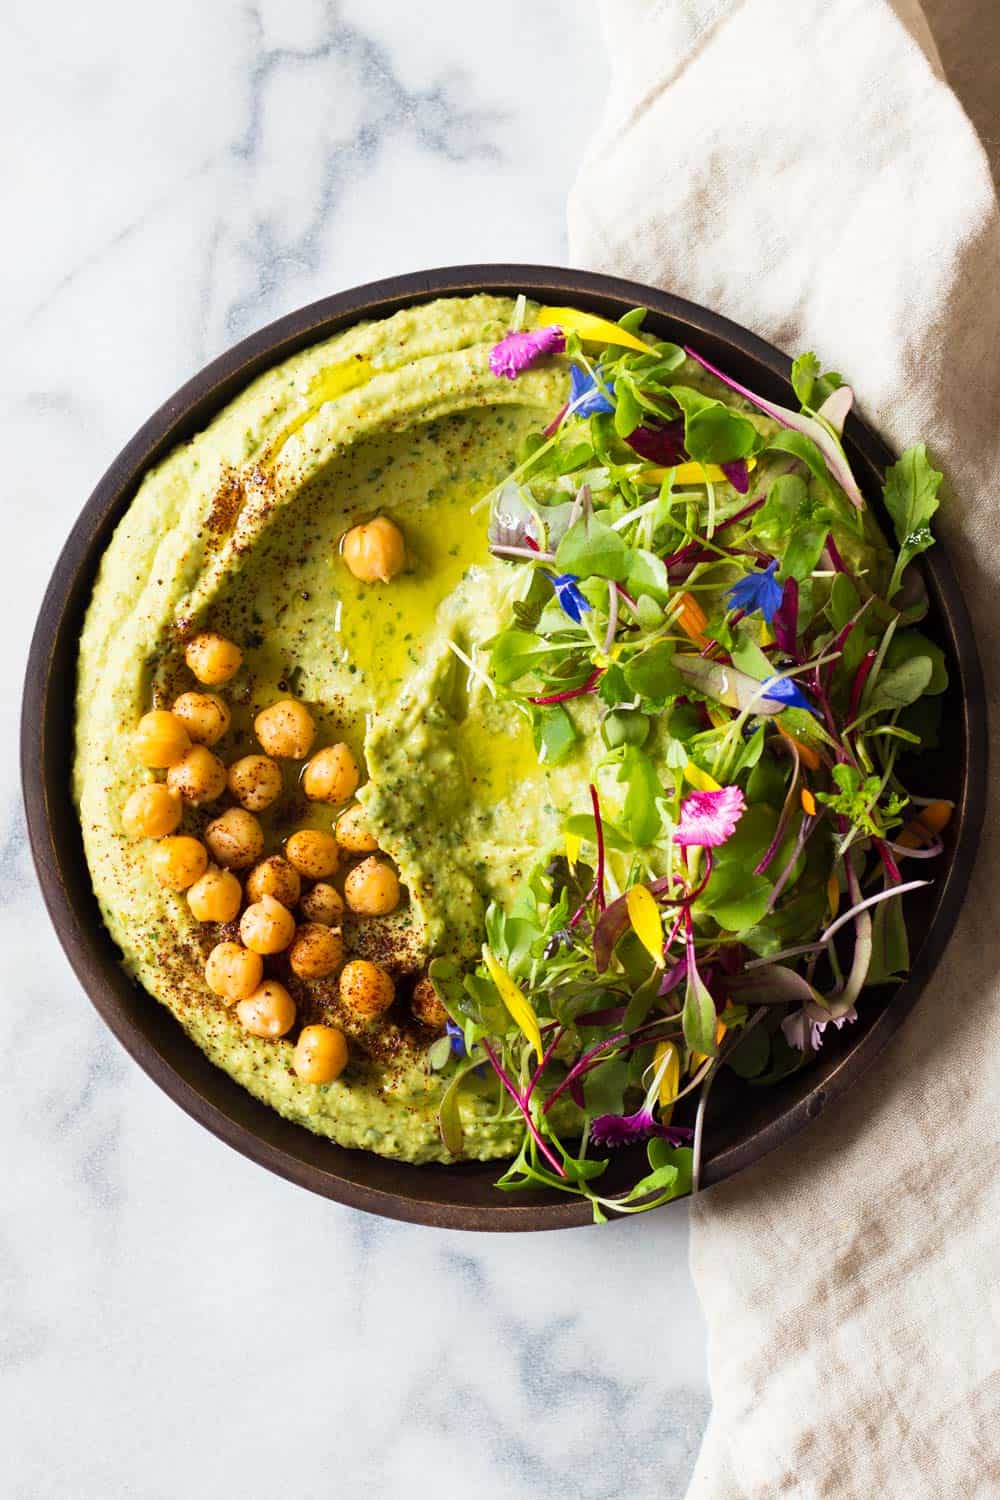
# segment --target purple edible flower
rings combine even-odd
[[[740,494],[747,494],[749,490],[749,469],[745,459],[738,459],[720,465],[731,486]]]
[[[511,332],[490,350],[489,359],[490,370],[496,376],[514,380],[522,372],[544,355],[563,352],[566,345],[565,335],[560,327],[551,325],[534,330]]]
[[[684,435],[684,420],[678,420],[661,427],[639,426],[626,439],[629,446],[641,457],[655,464],[667,467],[673,467],[683,462],[687,456],[683,441]]]
[[[445,1032],[450,1040],[451,1051],[452,1055],[458,1058],[464,1057],[466,1052],[463,1029],[452,1020],[448,1019],[445,1026]]]
[[[664,1125],[654,1119],[650,1109],[645,1105],[632,1115],[619,1115],[607,1114],[595,1118],[591,1127],[591,1139],[595,1145],[615,1148],[632,1144],[656,1136],[667,1140],[672,1145],[681,1145],[692,1139],[692,1132],[684,1127]]]
[[[571,391],[570,402],[573,416],[588,417],[595,414],[612,412],[614,407],[597,383],[594,376],[574,365],[571,371]],[[599,366],[596,374],[601,375]]]
[[[778,566],[777,560],[772,559],[763,571],[749,573],[732,585],[726,593],[726,599],[730,609],[740,609],[749,614],[758,610],[767,622],[771,624],[783,598],[783,589],[774,576]]]
[[[818,712],[805,696],[794,680],[787,677],[769,677],[761,684],[761,694],[770,701],[780,703],[785,707],[795,707],[817,714]]]
[[[583,614],[591,610],[592,606],[579,588],[579,576],[571,573],[557,575],[547,572],[547,576],[551,579],[557,598],[565,613],[576,623],[580,623]]]

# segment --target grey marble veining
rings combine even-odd
[[[232,1496],[403,1496],[662,1500],[681,1495],[707,1413],[703,1327],[687,1274],[684,1207],[611,1228],[526,1237],[463,1236],[382,1222],[312,1198],[244,1161],[191,1123],[130,1063],[83,999],[51,932],[33,881],[19,806],[15,757],[18,685],[37,602],[69,525],[102,469],[145,416],[205,360],[272,317],[333,290],[397,271],[475,260],[564,260],[564,197],[606,81],[595,16],[571,0],[518,0],[498,8],[443,0],[418,8],[393,0],[246,5],[179,0],[167,7],[14,3],[5,8],[0,401],[7,459],[2,496],[10,565],[0,601],[9,690],[0,697],[0,931],[3,1179],[0,1206],[0,1494],[24,1500],[211,1500]]]

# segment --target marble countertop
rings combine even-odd
[[[16,777],[17,686],[38,601],[64,536],[101,471],[148,413],[209,358],[273,317],[329,292],[393,272],[478,260],[565,261],[564,197],[606,80],[595,14],[570,0],[515,0],[497,13],[451,0],[415,9],[393,0],[137,5],[111,0],[89,8],[61,1],[5,11],[3,341],[0,397],[8,439],[4,507],[18,554],[0,604],[12,685],[0,704],[4,737],[0,841],[0,961],[11,1020],[2,1033],[4,1182],[0,1195],[0,1409],[5,1415],[0,1492],[20,1500],[214,1500],[228,1496],[372,1496],[663,1500],[682,1495],[708,1409],[703,1325],[687,1273],[684,1206],[612,1227],[529,1237],[464,1235],[379,1221],[312,1197],[243,1160],[191,1122],[128,1060],[82,996],[49,926],[30,868]]]

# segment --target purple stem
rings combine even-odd
[[[542,696],[529,696],[528,701],[537,706],[544,706],[556,704],[588,694],[593,691],[603,672],[602,668],[595,668],[585,683],[578,687],[555,694]]]
[[[785,741],[794,758],[793,774],[789,788],[772,840],[754,871],[756,875],[763,875],[776,856],[793,812],[795,794],[798,784],[801,766],[800,755],[794,740],[790,739]]]
[[[559,1176],[566,1178],[567,1174],[564,1168],[546,1144],[535,1123],[525,1100],[508,1077],[490,1043],[483,1037],[482,1044],[496,1073],[504,1088],[517,1105],[524,1117],[527,1127],[540,1151]]]
[[[596,873],[597,901],[601,912],[605,909],[606,904],[604,890],[605,868],[605,849],[603,827],[598,792],[594,785],[590,784],[589,788],[595,822],[597,853],[597,868]]]

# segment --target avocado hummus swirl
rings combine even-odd
[[[80,644],[74,789],[97,900],[129,974],[170,1011],[213,1062],[278,1112],[340,1143],[412,1161],[450,1160],[436,1127],[443,1082],[424,1065],[427,1039],[399,1003],[376,1027],[344,1015],[334,978],[303,983],[279,964],[274,971],[295,997],[297,1025],[327,1021],[348,1034],[351,1060],[339,1079],[323,1085],[303,1083],[290,1066],[295,1032],[276,1042],[249,1035],[204,980],[207,953],[237,929],[195,921],[184,893],[162,888],[150,867],[150,843],[129,840],[121,823],[126,799],[151,778],[130,752],[130,737],[140,716],[197,687],[184,663],[184,645],[197,631],[214,630],[243,647],[243,667],[223,689],[233,722],[215,751],[227,764],[256,751],[253,717],[278,698],[293,697],[307,705],[319,728],[316,745],[345,741],[364,768],[359,798],[379,847],[394,861],[407,898],[390,916],[346,919],[348,952],[382,964],[402,992],[435,954],[475,955],[488,901],[508,899],[521,874],[557,841],[564,813],[587,780],[583,767],[540,768],[525,720],[463,664],[502,626],[512,571],[488,557],[485,517],[469,507],[511,470],[520,442],[562,404],[568,367],[556,357],[512,383],[490,373],[488,351],[512,324],[513,301],[478,296],[440,300],[352,329],[288,360],[259,378],[208,426],[147,475],[104,554]],[[391,584],[365,584],[350,575],[338,552],[344,532],[378,513],[391,517],[406,537],[407,567]],[[495,1120],[496,1094],[472,1078],[461,1098],[466,1154],[490,1159],[516,1150],[520,1127]],[[338,810],[304,798],[294,763],[284,764],[285,793],[261,818],[270,856],[295,827],[332,828]],[[211,806],[186,808],[183,832],[197,835],[233,799],[225,796]]]

